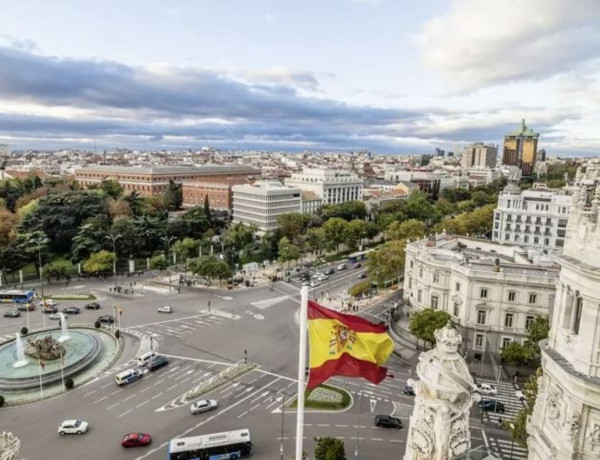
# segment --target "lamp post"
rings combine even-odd
[[[358,459],[359,449],[360,426],[360,409],[362,396],[362,392],[359,391],[358,409],[357,424],[356,442],[355,449],[355,459]]]
[[[44,299],[43,280],[42,267],[41,250],[41,246],[46,244],[49,241],[48,238],[39,237],[31,240],[31,242],[37,245],[38,253],[39,277],[40,288],[41,294],[41,300],[43,303]],[[42,306],[41,310],[43,323],[43,329],[45,329],[45,322],[44,305],[42,302]],[[29,328],[29,310],[27,310],[27,314],[28,330]]]
[[[510,459],[512,460],[513,456],[514,442],[514,438],[511,432],[511,440],[512,438],[511,444]],[[514,432],[515,427],[513,423],[510,423],[511,430]]]
[[[117,275],[116,268],[116,240],[121,237],[121,235],[112,233],[109,233],[107,236],[108,239],[112,240],[113,248],[113,271],[114,283],[115,291],[117,286],[117,281],[116,279]]]
[[[167,252],[168,259],[168,263],[167,268],[169,275],[169,291],[171,292],[172,287],[171,284],[171,272],[170,268],[171,262],[171,257],[170,250],[171,242],[176,238],[173,236],[166,236],[161,239],[167,243],[168,254]]]
[[[280,449],[280,460],[284,460],[284,427],[285,405],[285,399],[286,395],[282,390],[281,393],[281,415],[282,413],[281,420],[281,433],[280,438],[281,436]]]

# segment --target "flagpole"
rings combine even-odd
[[[295,460],[302,460],[303,454],[303,438],[305,391],[306,352],[307,338],[307,318],[309,289],[307,285],[301,288],[300,317],[299,352],[299,356],[297,402],[297,416],[296,439],[296,451]]]
[[[64,372],[64,352],[61,352],[61,376],[62,380],[63,390],[65,389]]]
[[[40,358],[38,365],[39,371],[40,389],[40,397],[43,398],[43,394],[42,377],[42,369],[41,360]]]

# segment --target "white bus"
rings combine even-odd
[[[172,439],[169,444],[168,460],[231,460],[243,458],[251,456],[252,446],[249,429],[242,429],[227,432],[217,433],[184,438],[180,438]]]

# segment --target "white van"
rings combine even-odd
[[[115,376],[116,383],[120,386],[126,385],[130,383],[134,382],[139,379],[143,376],[143,372],[138,369],[130,369],[120,373]]]
[[[153,351],[151,351],[143,354],[137,357],[137,362],[138,366],[145,366],[147,362],[148,362],[158,355],[158,353]]]

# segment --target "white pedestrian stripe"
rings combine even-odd
[[[270,307],[276,304],[284,301],[289,299],[290,298],[289,294],[284,296],[277,297],[269,299],[268,299],[252,302],[249,304],[252,306],[261,309],[265,309]]]

